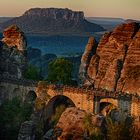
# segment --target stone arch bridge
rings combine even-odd
[[[24,101],[26,99],[27,95],[33,92],[35,93],[37,85],[37,83],[33,81],[29,80],[22,79],[18,79],[13,77],[5,77],[0,75],[0,105],[7,99],[11,99],[15,97],[19,97]]]
[[[73,102],[75,106],[87,112],[98,113],[100,113],[101,109],[103,109],[106,105],[111,104],[120,109],[126,111],[130,114],[136,116],[140,118],[140,97],[137,95],[132,95],[124,93],[114,92],[109,92],[105,90],[101,89],[100,90],[94,89],[86,89],[78,87],[62,86],[64,87],[57,87],[53,85],[48,86],[45,94],[50,96],[50,100],[45,103],[48,103],[55,98],[59,96],[64,96],[68,98]],[[37,93],[37,85],[38,84],[33,81],[26,80],[22,79],[18,79],[10,78],[12,77],[6,78],[0,77],[1,78],[0,87],[0,105],[6,98],[10,99],[16,96],[18,96],[25,100],[28,94],[32,94],[34,92],[35,95],[39,97],[43,93]]]
[[[109,104],[111,104],[115,107],[118,108],[123,111],[127,111],[128,113],[133,115],[136,116],[140,116],[140,97],[139,99],[138,95],[131,95],[126,93],[112,92],[111,92],[101,89],[100,90],[94,89],[77,88],[68,86],[64,86],[59,88],[57,88],[52,85],[51,84],[48,88],[48,92],[47,92],[51,98],[50,100],[51,100],[57,96],[59,95],[68,97],[68,98],[72,100],[76,107],[77,107],[88,112],[94,113],[96,114],[100,113],[101,109]]]

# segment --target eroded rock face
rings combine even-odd
[[[106,89],[112,91],[120,91],[130,93],[138,93],[140,96],[140,27],[138,23],[133,22],[131,23],[125,23],[115,28],[112,32],[106,33],[104,35],[101,39],[98,45],[96,52],[91,58],[89,62],[89,65],[86,72],[87,72],[87,77],[91,78],[92,79],[90,84],[93,84],[95,88],[101,88]]]
[[[35,140],[35,126],[33,122],[31,121],[27,121],[23,123],[22,124],[19,132],[18,139],[19,140]]]
[[[84,121],[86,113],[86,112],[77,108],[73,107],[69,108],[67,108],[62,114],[56,126],[56,128],[58,128],[62,130],[61,136],[57,139],[60,140],[69,140],[67,139],[71,138],[71,140],[82,140],[86,139],[84,138],[86,134],[85,133],[85,128]],[[97,115],[91,115],[91,118],[93,127],[99,128],[99,129],[103,128],[103,125],[104,117]]]
[[[7,76],[9,76],[20,79],[21,78],[23,77],[23,73],[25,69],[27,64],[26,57],[26,40],[24,35],[16,25],[13,25],[5,29],[3,34],[4,38],[0,42],[0,74]]]
[[[87,83],[88,85],[89,81],[88,83],[89,80],[87,74],[87,68],[89,67],[90,61],[92,57],[96,52],[97,44],[96,40],[92,37],[90,37],[87,44],[83,55],[82,55],[80,68],[79,71],[79,77],[81,81],[82,84],[86,84]]]
[[[24,34],[16,25],[12,25],[10,26],[4,30],[3,34],[4,38],[1,40],[6,43],[9,48],[10,46],[10,48],[15,46],[18,50],[23,51],[26,49],[26,43],[27,45],[26,40]]]

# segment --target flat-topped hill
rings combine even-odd
[[[7,21],[0,24],[0,29],[2,30],[6,27],[12,24],[15,24],[21,28],[21,30],[22,30],[27,33],[38,33],[57,34],[62,34],[60,33],[66,34],[71,33],[69,34],[80,33],[88,33],[93,32],[104,31],[104,28],[99,25],[92,23],[89,22],[85,19],[84,14],[82,11],[73,11],[69,9],[53,8],[34,8],[27,10],[22,16],[18,17],[17,17]]]

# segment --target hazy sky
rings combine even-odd
[[[69,8],[75,10],[81,10],[85,12],[85,16],[90,16],[99,17],[97,16],[104,17],[118,17],[127,18],[140,19],[140,0],[0,0],[0,16],[18,16],[23,14],[27,9],[37,7],[43,7],[47,8],[52,7],[56,7]]]

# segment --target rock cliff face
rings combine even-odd
[[[24,69],[25,71],[26,65],[26,41],[25,37],[23,33],[16,25],[12,25],[4,30],[3,34],[4,38],[0,41],[0,74],[7,76],[12,76],[16,78],[22,78],[23,74]]]
[[[31,9],[30,9],[23,14],[23,16],[28,16],[32,17],[37,16],[39,17],[42,16],[42,15],[47,17],[50,18],[57,19],[55,20],[63,19],[71,21],[72,20],[76,21],[80,21],[84,19],[84,13],[81,11],[74,11],[67,9],[50,8],[33,8]]]
[[[86,78],[81,79],[84,81],[83,84],[88,80],[90,84],[94,86],[96,88],[101,88],[106,89],[112,91],[120,91],[130,93],[138,93],[140,96],[140,27],[138,23],[133,22],[131,23],[125,23],[115,28],[112,32],[106,33],[104,34],[99,43],[96,52],[91,58],[88,62],[89,63],[88,67],[86,71]],[[93,79],[89,81],[88,79]],[[82,62],[81,65],[83,64]]]
[[[8,21],[1,24],[0,27],[2,29],[9,25],[14,24],[18,25],[24,32],[37,33],[48,33],[54,34],[69,33],[86,32],[90,33],[89,32],[103,31],[104,29],[99,25],[92,23],[88,22],[84,17],[84,13],[82,12],[73,11],[69,9],[48,8],[32,8],[34,9],[30,9],[23,14],[22,16],[14,18]]]
[[[79,73],[79,77],[82,83],[88,84],[89,83],[87,79],[85,78],[89,78],[87,76],[87,69],[89,66],[90,61],[93,55],[95,55],[97,46],[97,43],[93,37],[90,37],[86,46],[84,54],[82,55],[80,68]]]
[[[18,140],[35,140],[35,124],[31,121],[27,121],[23,123],[22,122],[21,127],[19,131]]]
[[[12,25],[10,26],[4,30],[3,34],[4,38],[1,40],[8,45],[7,46],[11,48],[11,47],[15,47],[20,51],[24,51],[26,48],[26,40],[23,32],[15,25]]]
[[[59,135],[58,140],[69,140],[67,139],[76,140],[84,140],[85,138],[85,136],[88,140],[89,139],[88,136],[86,137],[86,130],[84,122],[86,119],[86,114],[87,116],[86,112],[77,108],[71,107],[72,108],[67,108],[62,114],[56,126],[56,128],[58,128],[62,130],[62,132],[60,136]],[[93,128],[101,130],[101,132],[105,129],[105,125],[103,124],[104,122],[104,118],[103,116],[95,115],[91,115],[91,122],[90,122]],[[86,121],[85,123],[87,123]]]

